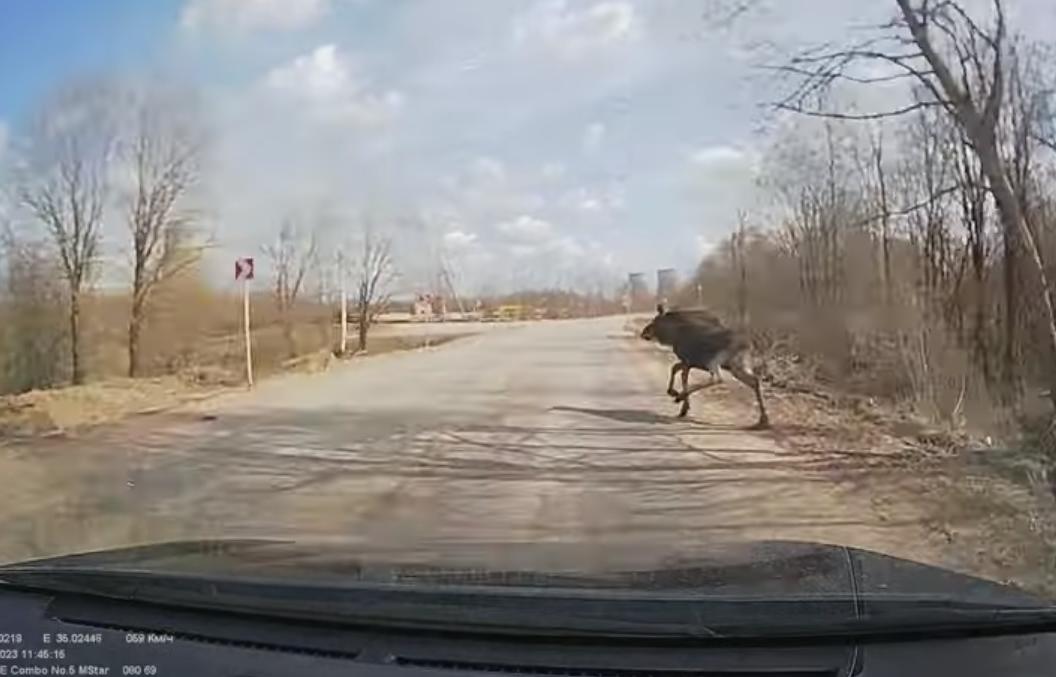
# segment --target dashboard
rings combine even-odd
[[[591,677],[754,677],[814,677],[850,675],[970,675],[1012,677],[1056,672],[1056,634],[1042,634],[866,644],[778,645],[662,645],[497,638],[440,633],[387,632],[131,603],[77,595],[55,595],[23,590],[0,590],[0,676],[77,676],[256,677],[285,676],[456,677],[494,673]]]

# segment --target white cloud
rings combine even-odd
[[[525,244],[513,244],[508,247],[509,252],[513,257],[521,259],[533,256],[539,252],[539,248],[537,245]]]
[[[501,162],[494,158],[484,156],[474,159],[470,166],[470,170],[471,178],[477,182],[484,183],[500,183],[505,181],[506,177],[505,167]]]
[[[478,242],[478,236],[474,233],[467,232],[460,230],[453,230],[444,234],[443,241],[445,247],[451,250],[460,252],[473,248]]]
[[[600,200],[592,196],[586,196],[579,200],[577,205],[580,210],[586,212],[598,212],[602,210],[603,206]]]
[[[758,153],[727,145],[716,145],[691,150],[686,154],[690,169],[690,180],[700,195],[711,201],[730,204],[748,199],[755,187],[759,162]]]
[[[708,169],[721,169],[726,167],[743,165],[750,160],[745,152],[732,146],[716,145],[692,150],[687,153],[688,161],[698,167]]]
[[[611,188],[607,191],[606,198],[610,209],[615,210],[623,210],[626,206],[626,199],[625,194],[622,188]]]
[[[606,127],[603,123],[595,122],[587,126],[583,133],[582,142],[582,147],[584,152],[591,153],[595,152],[600,148],[604,141],[606,134]]]
[[[269,71],[263,81],[271,92],[287,97],[295,104],[308,106],[311,113],[323,121],[340,123],[345,122],[367,126],[383,124],[391,120],[402,108],[404,101],[402,94],[393,90],[382,92],[370,91],[367,83],[358,77],[351,59],[333,44],[324,44],[307,53]]]
[[[503,237],[498,244],[512,258],[534,270],[543,278],[551,277],[557,274],[568,274],[577,266],[588,262],[593,265],[613,258],[609,252],[597,242],[583,240],[575,236],[561,233],[549,222],[525,214],[515,219],[498,224],[496,228]]]
[[[586,214],[597,215],[623,210],[626,206],[626,202],[623,190],[617,186],[611,186],[604,188],[591,188],[581,187],[565,194],[561,201],[564,206],[577,210]]]
[[[564,177],[567,171],[565,165],[559,162],[548,162],[542,166],[540,172],[542,179],[550,181],[555,181]]]
[[[686,151],[685,197],[687,204],[692,205],[693,217],[696,222],[709,224],[709,230],[696,240],[698,255],[705,256],[714,249],[714,243],[723,238],[717,234],[735,227],[739,211],[764,202],[758,180],[758,174],[760,162],[758,153],[750,147],[739,147],[731,145],[715,145]]]
[[[545,249],[566,258],[577,258],[583,256],[586,252],[585,247],[574,238],[569,236],[564,236],[552,240],[548,243]]]
[[[627,205],[623,190],[619,185],[588,188],[583,187],[568,191],[561,197],[560,204],[564,207],[582,212],[587,215],[598,215],[623,210]]]
[[[257,30],[296,30],[312,25],[329,12],[330,0],[189,0],[181,12],[180,21],[182,27],[190,31],[197,31],[205,28],[226,31],[251,32]]]
[[[439,182],[447,194],[447,199],[470,217],[489,222],[507,218],[511,214],[533,212],[543,208],[546,201],[530,182],[525,182],[519,172],[510,172],[499,159],[488,156],[479,156],[471,160],[462,170],[441,178]]]
[[[537,242],[515,242],[507,246],[507,250],[514,258],[523,259],[534,257],[538,262],[537,268],[541,274],[554,273],[560,271],[567,271],[569,266],[577,266],[588,262],[592,265],[608,266],[614,259],[613,255],[596,242],[585,243],[574,236],[551,234]]]
[[[706,257],[710,255],[715,251],[717,244],[715,240],[706,237],[702,235],[696,235],[695,242],[697,250],[700,257]]]
[[[562,59],[575,60],[614,46],[637,39],[641,33],[641,21],[631,3],[623,0],[605,0],[587,5],[566,0],[541,0],[515,20],[513,33],[515,44],[542,49]]]
[[[497,230],[516,243],[528,245],[541,243],[551,239],[553,232],[553,227],[549,222],[526,215],[522,215],[513,220],[500,223],[496,226]]]

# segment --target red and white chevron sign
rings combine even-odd
[[[236,281],[252,280],[254,277],[254,259],[250,257],[245,258],[240,258],[235,260],[235,277]]]

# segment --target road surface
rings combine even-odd
[[[877,513],[864,483],[828,458],[783,447],[779,433],[745,431],[755,419],[750,391],[732,383],[718,387],[729,391],[714,399],[708,390],[696,397],[692,420],[675,420],[676,407],[663,393],[670,359],[659,348],[636,338],[623,317],[546,322],[493,330],[430,349],[351,360],[323,374],[278,377],[250,392],[213,400],[176,413],[145,417],[78,437],[0,447],[4,473],[20,481],[0,502],[5,524],[0,553],[7,560],[123,544],[202,536],[343,537],[378,552],[413,551],[428,556],[468,543],[486,550],[496,543],[573,543],[586,553],[617,548],[652,558],[699,552],[715,541],[746,538],[799,538],[857,545],[928,559],[932,552],[911,550],[928,539],[917,514]]]

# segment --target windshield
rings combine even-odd
[[[0,342],[0,563],[169,543],[168,550],[129,550],[60,566],[304,583],[363,579],[409,588],[430,583],[598,588],[629,581],[765,600],[896,595],[908,608],[1004,584],[1045,605],[1056,593],[1056,393],[1056,57],[1056,11],[1049,0],[927,2],[922,0],[462,0],[458,2],[298,0],[47,3],[14,0],[0,15]],[[264,561],[239,554],[246,539],[269,543]],[[879,576],[896,559],[937,568]],[[364,575],[398,565],[417,575]],[[892,558],[866,568],[865,552]]]

